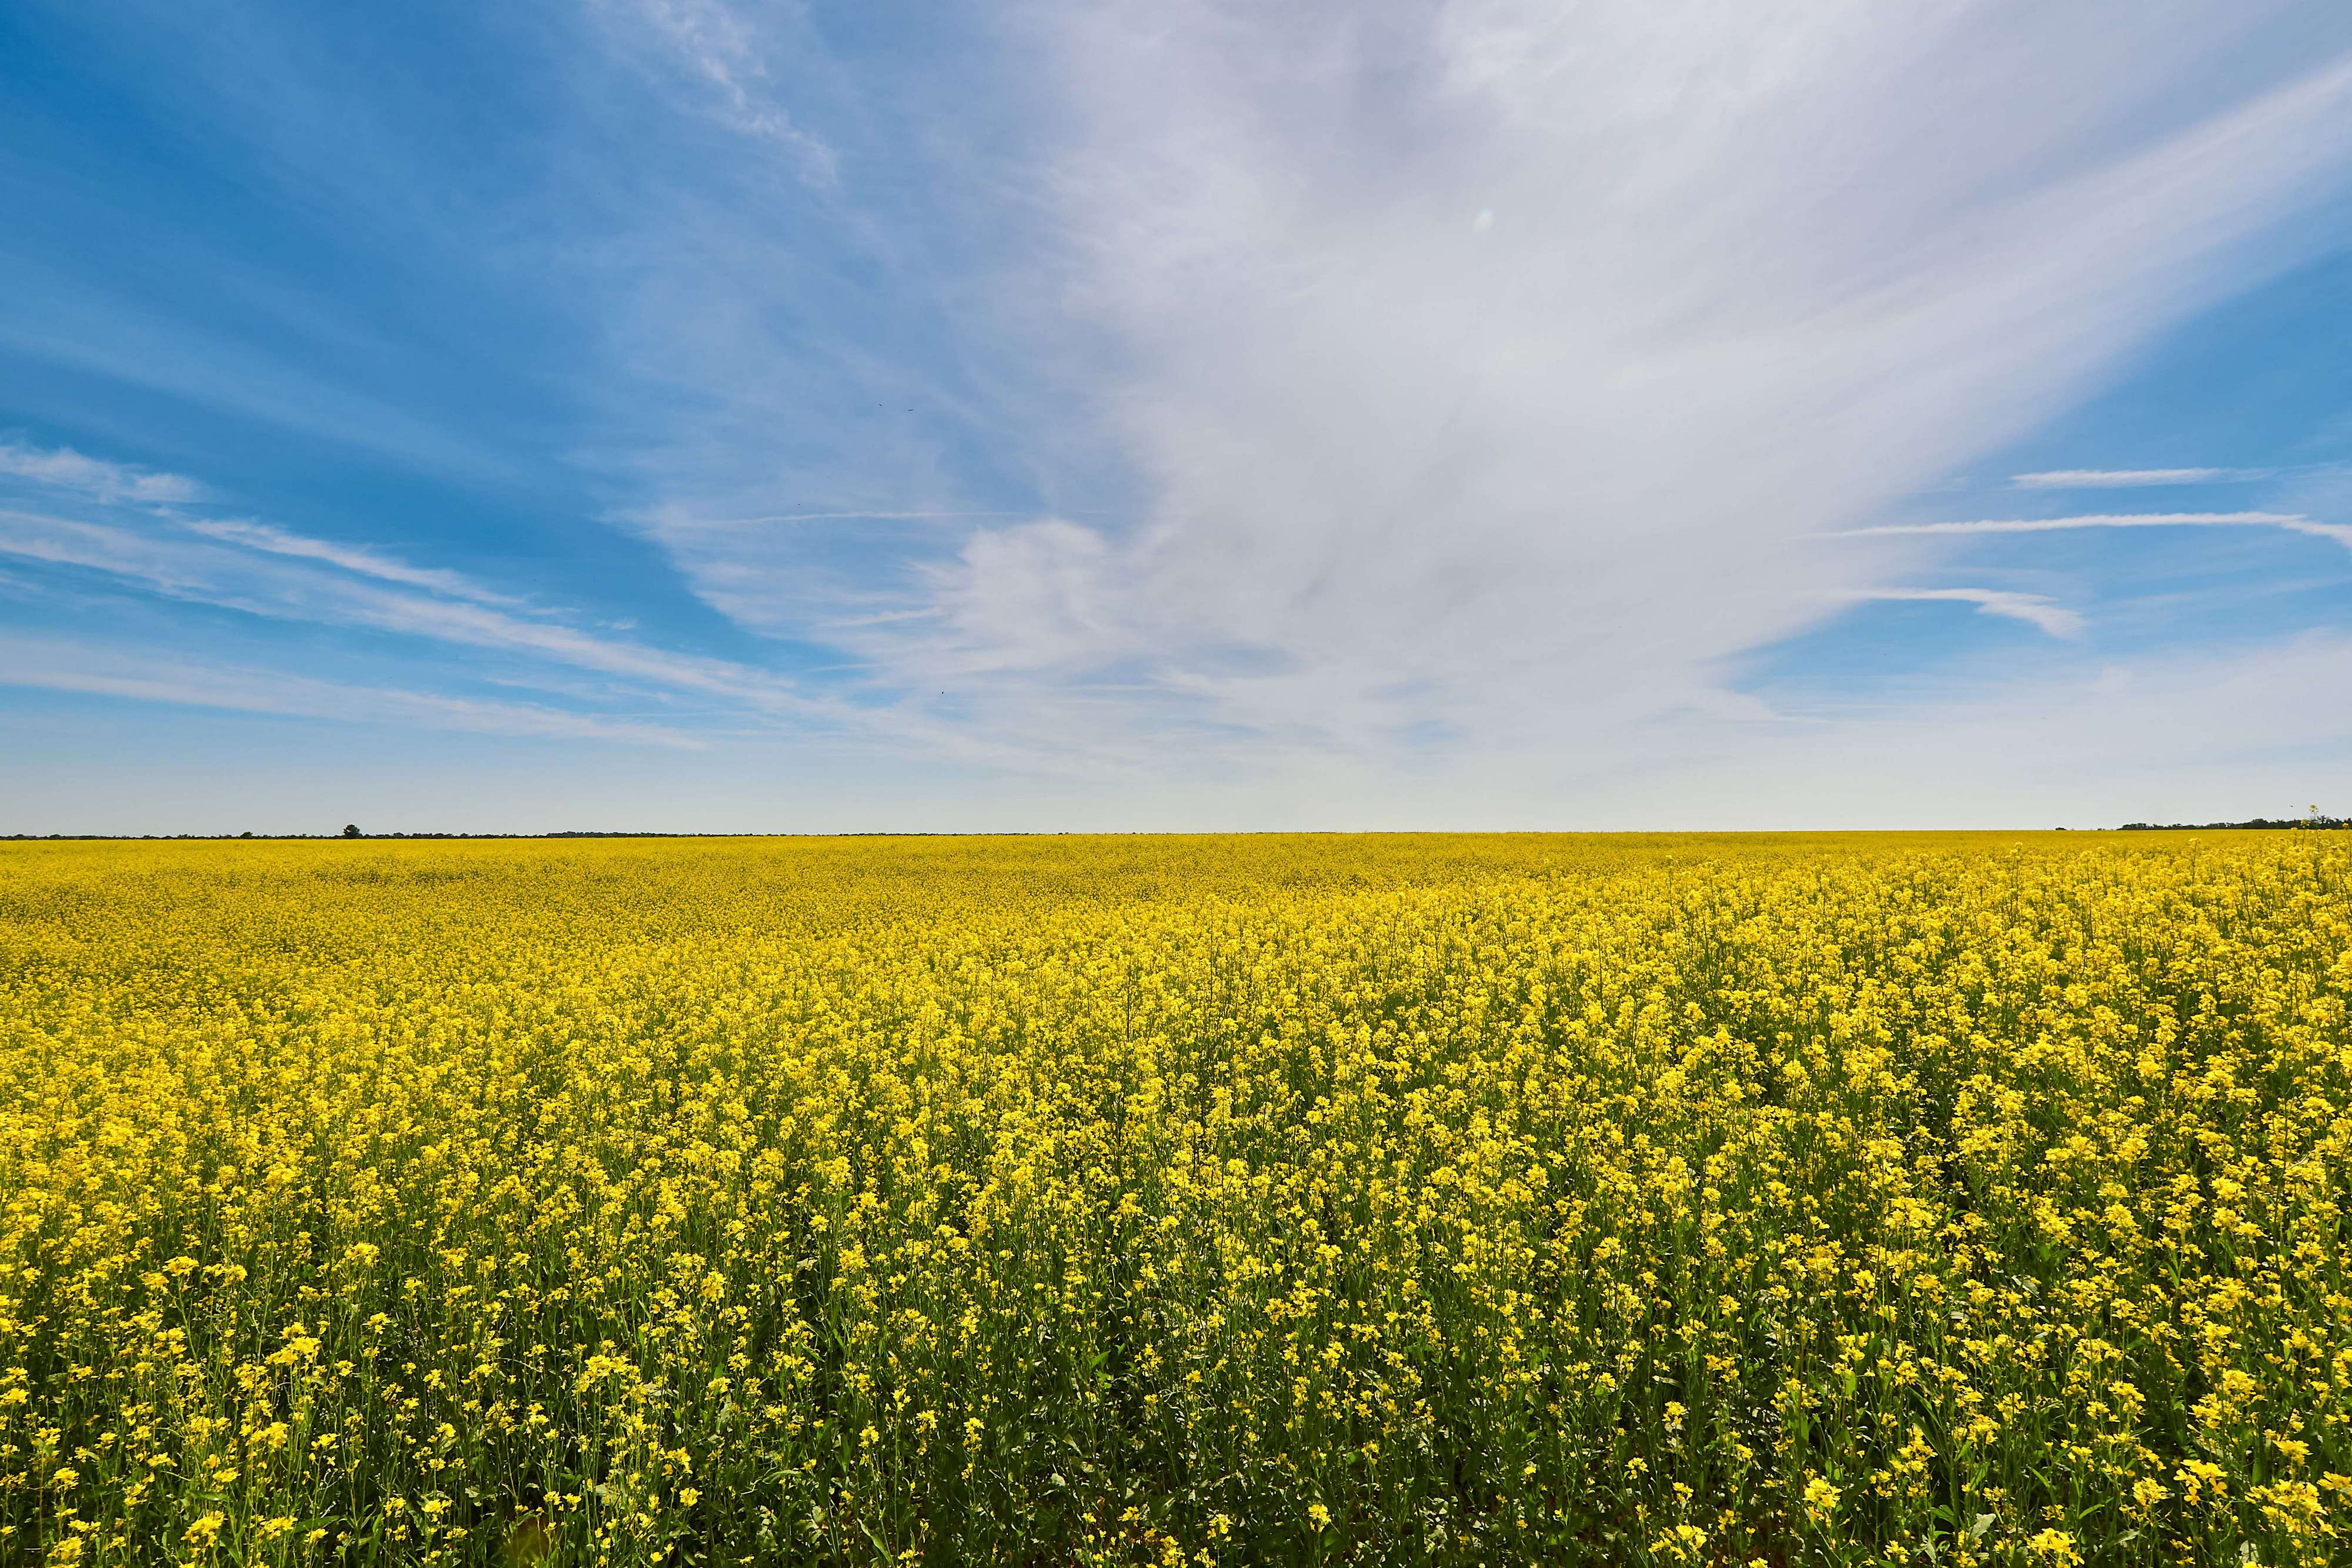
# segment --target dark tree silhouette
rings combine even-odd
[[[346,824],[342,831],[341,836],[348,838],[357,838],[362,836],[359,828],[354,824]]]

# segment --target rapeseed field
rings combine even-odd
[[[0,1562],[13,1563],[2035,1564],[2352,1562],[2352,1308],[2344,1208],[2352,1171],[2352,845],[2336,834],[214,843],[0,845]]]

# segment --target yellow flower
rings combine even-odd
[[[892,1553],[1024,1538],[1041,1495],[1069,1503],[1056,1560],[1228,1561],[1298,1505],[1319,1535],[1355,1494],[1443,1499],[1449,1543],[1526,1554],[1591,1520],[1663,1562],[1742,1562],[1774,1550],[1752,1500],[1791,1497],[1807,1526],[1896,1544],[1958,1532],[1956,1555],[2073,1563],[2101,1517],[2157,1539],[2253,1527],[2316,1562],[2352,1498],[2342,1338],[2340,1191],[2352,1124],[2352,834],[536,841],[215,845],[0,842],[0,1409],[15,1435],[0,1486],[47,1502],[0,1525],[0,1559],[110,1561],[159,1534],[190,1558],[341,1551],[647,1560],[692,1534],[706,1494],[757,1531],[884,1530],[900,1512],[971,1539],[887,1540]],[[512,1456],[554,1442],[571,1476],[482,1547]],[[1937,1477],[2009,1477],[1956,1523]],[[2169,1473],[2134,1437],[2151,1429],[2190,1435]],[[1105,1477],[1149,1478],[1114,1505]]]
[[[2053,1564],[2054,1568],[2069,1568],[2081,1563],[2082,1559],[2072,1536],[2068,1532],[2053,1528],[2042,1531],[2028,1541],[2027,1545],[2037,1561]]]

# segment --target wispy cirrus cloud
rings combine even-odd
[[[375,579],[487,604],[519,604],[512,597],[490,591],[462,573],[407,564],[374,549],[296,534],[250,517],[208,517],[185,508],[214,497],[214,491],[192,477],[84,455],[68,446],[29,446],[19,442],[0,442],[0,474],[104,506],[137,506],[193,533],[233,546],[328,565]]]
[[[107,503],[165,504],[194,502],[205,498],[205,488],[189,476],[90,457],[68,448],[43,448],[11,441],[0,443],[0,475]]]
[[[657,689],[697,694],[771,714],[809,711],[786,683],[762,670],[597,634],[546,617],[526,615],[496,607],[496,596],[471,588],[457,596],[410,591],[378,580],[383,573],[350,568],[334,547],[310,550],[285,548],[302,541],[274,528],[260,551],[236,548],[248,540],[232,533],[235,544],[166,531],[0,509],[0,556],[95,571],[171,598],[278,620],[359,628],[548,661]]]
[[[187,509],[194,504],[215,498],[214,491],[192,477],[84,455],[68,448],[46,448],[17,444],[0,444],[0,475],[27,480],[43,488],[107,506],[132,506],[171,521],[178,528],[216,541],[264,553],[327,564],[351,573],[482,603],[519,607],[520,601],[488,590],[460,572],[415,567],[365,547],[307,537],[255,519],[215,517]]]
[[[2087,514],[2040,518],[1986,519],[1881,525],[1841,530],[1832,537],[1847,538],[1901,537],[1945,537],[2045,533],[2088,529],[2234,527],[2271,528],[2331,540],[2352,549],[2352,525],[2330,524],[2296,513],[2243,511],[2240,512]]]
[[[255,520],[182,517],[180,526],[206,538],[274,555],[324,563],[355,574],[478,602],[513,606],[520,602],[510,596],[494,592],[460,573],[444,570],[415,567],[364,548],[305,537]]]
[[[1878,588],[1854,591],[1843,596],[1851,601],[1948,601],[1973,604],[1980,613],[2024,622],[2056,638],[2078,637],[2085,628],[2084,617],[2044,595],[1973,587],[1945,588]]]
[[[1004,211],[1029,226],[1025,265],[986,284],[1066,382],[1071,418],[1119,456],[1134,503],[1111,515],[1038,505],[1018,518],[864,538],[855,554],[824,555],[813,529],[761,532],[701,519],[786,512],[787,496],[825,493],[760,444],[700,454],[745,476],[721,512],[687,486],[641,514],[708,601],[749,627],[839,647],[877,688],[1038,753],[1180,737],[1184,755],[1213,771],[1297,749],[1392,758],[1440,728],[1457,755],[1539,732],[1563,753],[1612,747],[1601,728],[1693,706],[1745,653],[1791,636],[1897,573],[1916,582],[1936,566],[1927,549],[1839,553],[1814,536],[1858,528],[2061,409],[2157,331],[2333,242],[2307,217],[2352,182],[2352,58],[2282,50],[2222,90],[2204,66],[2276,18],[2177,5],[2129,29],[2010,0],[1929,15],[1832,6],[1769,13],[1606,2],[1566,11],[1517,0],[1260,7],[1208,0],[1023,8],[1010,30],[1036,63],[1042,108]],[[2039,596],[1929,583],[1919,590],[2070,636],[2081,618]],[[766,285],[742,273],[703,308],[742,323]],[[1018,429],[1006,465],[1051,475],[1063,451]],[[990,497],[910,486],[903,510],[951,511]],[[733,345],[748,364],[770,351],[755,330]]]
[[[323,680],[273,670],[193,662],[183,652],[131,651],[76,640],[0,635],[0,685],[242,712],[546,739],[604,741],[690,749],[704,747],[705,739],[675,727],[528,704]]]
[[[271,621],[387,633],[427,644],[506,655],[520,664],[475,670],[478,679],[539,690],[573,704],[654,699],[695,706],[677,716],[708,735],[737,727],[771,734],[784,727],[853,732],[869,740],[1001,767],[1019,760],[1006,737],[970,735],[901,708],[810,695],[770,668],[690,653],[575,624],[562,613],[490,589],[461,571],[416,565],[367,546],[318,538],[255,519],[207,517],[190,506],[215,494],[194,481],[54,449],[17,446],[15,466],[46,491],[91,505],[80,516],[0,507],[0,559],[99,575],[121,588]],[[436,727],[682,744],[697,731],[593,711],[451,695],[436,707],[435,694],[391,686],[352,687],[374,713],[407,712]],[[247,694],[235,702],[205,700],[205,685],[174,682],[134,664],[67,686],[71,672],[52,657],[44,678],[16,683],[171,701],[175,691],[195,705],[308,713],[311,707],[269,707],[253,695],[267,673],[247,669],[217,690]],[[306,677],[289,673],[268,689],[288,704],[309,702]],[[1082,768],[1101,766],[1105,754],[1077,746],[1067,756]],[[602,691],[582,690],[582,674],[618,683]],[[310,706],[328,717],[341,699],[321,695]]]
[[[778,98],[758,25],[750,15],[715,0],[634,0],[616,7],[619,21],[631,22],[660,49],[660,53],[696,85],[695,107],[738,133],[772,143],[788,153],[803,181],[826,191],[839,184],[839,154],[827,141],[796,122],[790,109]]]
[[[2011,486],[2029,489],[2121,488],[2249,482],[2273,477],[2278,470],[2267,468],[2187,467],[2126,470],[2079,469],[2054,470],[2018,474],[2010,478]]]
[[[711,517],[697,519],[697,526],[706,528],[744,527],[773,524],[848,520],[877,521],[968,519],[978,517],[998,518],[1033,516],[1029,511],[1014,509],[888,510],[889,509],[785,512],[740,517]]]

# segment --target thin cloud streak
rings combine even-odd
[[[1848,538],[1878,537],[2029,534],[2096,528],[2217,527],[2266,527],[2327,539],[2352,549],[2352,526],[2325,523],[2296,513],[2248,511],[2223,513],[2087,514],[2047,518],[1984,519],[1877,526],[1841,530],[1823,537]]]
[[[184,476],[89,457],[68,448],[38,448],[14,442],[0,443],[0,474],[109,504],[121,502],[150,504],[187,503],[204,499],[207,492],[198,482]]]
[[[0,685],[91,695],[171,705],[353,723],[377,723],[527,738],[600,741],[683,749],[704,749],[705,740],[676,727],[541,706],[322,680],[266,670],[202,664],[176,653],[138,655],[79,643],[0,638]]]
[[[382,632],[444,646],[500,653],[611,677],[635,689],[703,698],[752,717],[760,730],[821,730],[977,766],[1013,768],[1033,754],[1044,737],[976,734],[901,706],[856,704],[803,691],[767,669],[598,636],[550,619],[507,612],[469,584],[467,599],[445,598],[351,579],[308,551],[252,554],[231,545],[0,508],[0,557],[97,572],[151,593],[265,619]],[[1142,750],[1108,740],[1064,747],[1063,767],[1076,774],[1111,777],[1148,765]],[[709,728],[714,722],[707,713],[695,720]]]
[[[771,69],[753,26],[743,15],[715,0],[640,0],[627,8],[669,57],[702,85],[696,100],[700,110],[741,135],[772,142],[788,153],[802,181],[816,190],[830,191],[839,184],[839,155],[828,142],[799,124],[770,89]]]
[[[1034,516],[1033,512],[1018,509],[960,510],[869,510],[780,513],[740,517],[696,517],[691,527],[721,528],[781,523],[844,520],[918,520],[1022,517]]]
[[[1840,597],[1855,601],[1947,601],[1970,603],[1981,613],[2028,622],[2055,638],[2079,637],[2086,627],[2083,616],[2058,604],[2046,596],[2007,591],[1973,588],[1908,589],[1885,588],[1856,591]]]
[[[671,690],[700,693],[776,714],[812,711],[779,677],[749,667],[600,637],[552,622],[527,619],[477,602],[403,592],[281,559],[260,559],[222,545],[157,537],[102,524],[0,509],[0,555],[104,572],[171,597],[274,619],[362,627],[464,646],[520,653]]]
[[[337,544],[291,533],[256,520],[179,518],[180,526],[206,538],[270,554],[321,562],[360,575],[484,603],[520,606],[521,601],[486,589],[459,573],[437,569],[416,568],[359,547]]]
[[[2183,468],[2126,470],[2070,469],[2021,474],[2011,476],[2011,486],[2031,489],[2141,487],[2252,481],[2273,477],[2278,470],[2264,468],[2187,467]]]

